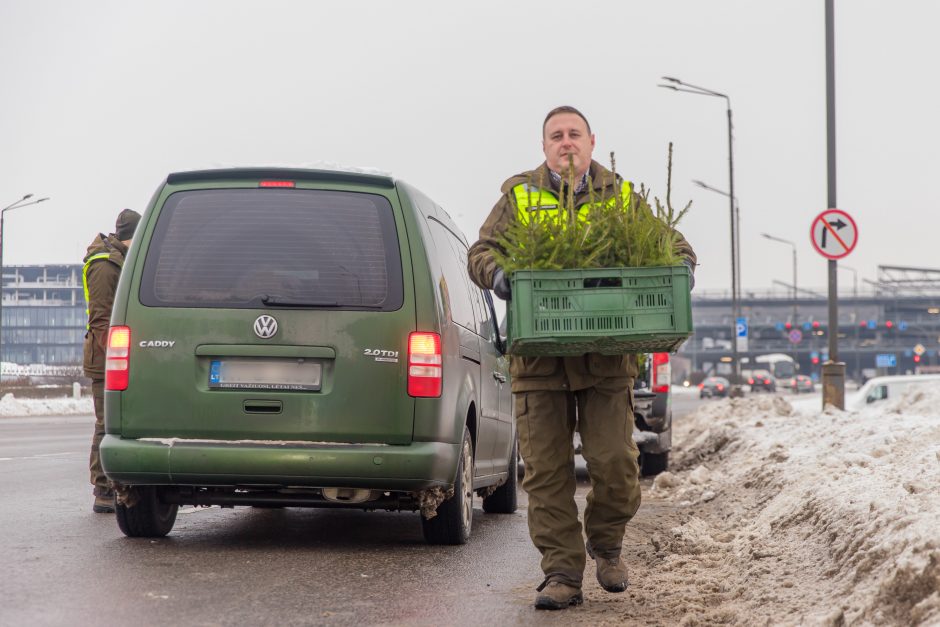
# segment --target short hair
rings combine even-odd
[[[570,113],[579,116],[585,123],[587,127],[588,133],[591,133],[591,128],[589,123],[585,116],[577,109],[572,106],[564,105],[555,108],[548,112],[543,122],[543,128],[542,130],[544,138],[545,129],[549,120],[556,115],[564,113]]]

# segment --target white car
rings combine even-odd
[[[857,393],[847,400],[846,405],[847,409],[860,410],[869,404],[900,397],[906,390],[913,386],[923,386],[940,387],[940,374],[904,375],[875,377],[869,380],[861,387]]]

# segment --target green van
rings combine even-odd
[[[119,526],[127,536],[162,537],[172,529],[179,505],[342,507],[420,511],[427,542],[460,545],[469,539],[474,495],[480,495],[485,512],[515,512],[517,451],[504,341],[499,335],[491,294],[474,286],[467,275],[467,242],[448,214],[414,187],[386,176],[336,171],[252,168],[172,173],[156,192],[139,225],[118,285],[108,342],[105,402],[106,434],[100,448],[106,476],[122,485],[116,511]]]

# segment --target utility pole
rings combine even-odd
[[[822,397],[823,407],[830,404],[840,409],[845,408],[845,364],[838,359],[838,330],[837,259],[827,260],[829,291],[828,303],[829,349],[829,360],[822,365],[823,392]],[[836,140],[834,58],[834,0],[825,0],[826,72],[827,137],[827,175],[828,209],[837,209],[836,189]]]

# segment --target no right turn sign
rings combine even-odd
[[[854,220],[844,211],[837,209],[827,209],[818,215],[813,221],[811,228],[811,240],[816,250],[824,257],[835,260],[847,256],[854,248],[857,242],[858,230]]]

